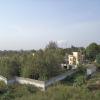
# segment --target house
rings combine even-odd
[[[70,69],[76,69],[78,67],[76,66],[83,62],[84,58],[84,56],[80,53],[82,52],[73,52],[72,55],[68,55],[68,58],[65,57],[65,63],[61,64],[62,69],[63,68]]]
[[[82,54],[79,52],[73,52],[73,54],[72,55],[68,55],[69,66],[70,65],[80,65],[78,64],[82,63],[83,59],[84,59]]]

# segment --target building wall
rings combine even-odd
[[[73,56],[74,56],[76,60],[76,64],[79,64],[81,58],[81,54],[78,52],[73,52]]]
[[[72,65],[75,63],[75,59],[73,55],[69,55],[68,57],[69,61],[69,64]]]
[[[81,53],[79,52],[73,52],[73,55],[69,55],[68,57],[69,63],[71,65],[75,64],[73,65],[77,65],[82,62],[82,58],[83,60]]]

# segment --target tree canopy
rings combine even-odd
[[[99,46],[95,43],[91,43],[86,49],[86,55],[89,60],[94,61],[96,57],[96,56],[99,52]]]
[[[100,63],[100,52],[96,57],[96,61],[99,65]]]

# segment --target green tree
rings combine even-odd
[[[74,84],[73,84],[75,87],[84,85],[85,84],[85,80],[84,76],[80,75],[81,76],[76,76],[78,77],[74,80]]]
[[[61,68],[60,65],[62,62],[63,58],[62,54],[61,49],[57,48],[57,44],[55,49],[55,45],[54,47],[49,44],[49,46],[47,45],[45,50],[44,51],[42,50],[37,51],[34,56],[33,63],[34,74],[38,74],[40,79],[43,79],[44,80],[56,75],[60,73],[61,72]]]
[[[50,42],[49,43],[46,47],[46,49],[57,49],[58,47],[57,43],[52,41]]]
[[[91,43],[86,49],[86,55],[89,60],[94,61],[96,57],[96,56],[99,52],[99,46],[95,43]]]
[[[0,60],[0,75],[4,75],[2,76],[9,78],[15,75],[16,75],[16,71],[18,71],[16,69],[15,62],[14,62],[9,59],[6,59],[4,58]]]
[[[21,68],[20,73],[22,77],[24,77],[28,78],[28,77],[32,78],[31,75],[32,77],[33,65],[33,56],[31,55],[23,55],[25,56],[21,57],[21,66],[20,70]]]
[[[2,81],[0,81],[0,93],[2,93],[6,91],[7,89],[7,85]]]
[[[96,57],[96,61],[99,65],[100,63],[100,52]]]

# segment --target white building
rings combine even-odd
[[[83,55],[79,52],[73,52],[73,54],[68,56],[69,65],[79,65],[83,60]]]

